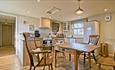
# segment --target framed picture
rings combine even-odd
[[[34,31],[34,25],[29,25],[29,31]]]

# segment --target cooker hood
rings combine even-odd
[[[40,19],[40,23],[39,28],[43,29],[42,28],[48,29],[51,28],[51,19],[45,17],[41,17]]]

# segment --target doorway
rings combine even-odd
[[[15,54],[15,49],[14,45],[15,39],[15,24],[16,18],[11,16],[8,16],[0,14],[0,57],[10,55]]]
[[[3,24],[2,27],[2,45],[5,46],[12,46],[12,33],[13,29],[12,31],[12,25],[8,25],[7,23],[7,25]]]

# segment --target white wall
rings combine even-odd
[[[105,20],[105,16],[106,14],[99,15],[95,16],[89,18],[89,20],[95,20],[99,21],[100,25],[100,34],[101,38],[100,36],[100,42],[105,42],[109,44],[109,54],[112,54],[115,48],[115,13],[110,14],[112,15],[112,20],[110,22],[106,22]]]
[[[22,65],[23,63],[23,41],[24,39],[22,33],[25,32],[29,32],[33,33],[35,31],[29,31],[29,25],[34,25],[35,29],[34,30],[38,29],[39,25],[39,19],[29,17],[21,16],[17,16],[17,20],[16,23],[17,21],[16,28],[16,54],[21,62]]]
[[[0,23],[0,48],[2,45],[2,23]]]
[[[40,23],[39,19],[25,16],[13,14],[8,13],[4,12],[0,12],[0,14],[7,16],[17,17],[16,18],[15,31],[15,45],[16,55],[18,56],[19,60],[23,66],[23,41],[24,39],[22,33],[25,32],[29,32],[33,33],[34,31],[35,30],[38,29],[39,25],[39,21]],[[29,31],[29,25],[34,25],[34,29],[33,31]],[[1,27],[0,26],[0,28],[1,28]]]
[[[99,34],[99,22],[95,21],[90,21],[88,22],[84,22],[84,34],[83,41],[84,43],[88,43],[89,39],[89,35],[94,34],[100,35]]]

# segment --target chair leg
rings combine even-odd
[[[35,65],[33,70],[35,70],[36,66]]]
[[[32,65],[30,65],[30,70],[32,69]]]
[[[65,58],[65,53],[63,51],[62,53]]]
[[[50,64],[48,67],[49,69],[50,70]]]
[[[84,63],[85,65],[85,60],[86,54],[84,52]]]
[[[51,63],[51,70],[53,70],[53,65]]]
[[[101,64],[99,64],[99,70],[101,70]]]
[[[115,67],[113,67],[113,70],[115,70]]]
[[[43,70],[45,70],[45,66],[44,65]]]
[[[69,61],[71,61],[71,54],[69,52]]]
[[[94,58],[96,65],[97,63],[97,61],[93,50],[93,58]]]
[[[57,54],[56,50],[55,53],[55,68],[57,63],[57,62],[56,58]]]

